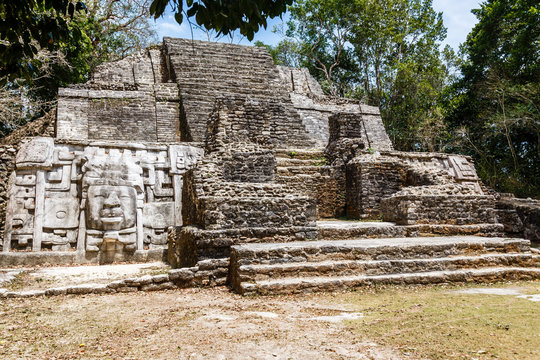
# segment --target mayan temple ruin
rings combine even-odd
[[[167,261],[174,268],[165,276],[109,286],[107,292],[134,286],[138,290],[227,284],[241,294],[265,294],[342,289],[377,283],[428,283],[540,279],[540,254],[530,243],[540,241],[540,202],[499,194],[482,185],[471,158],[459,154],[396,152],[387,134],[378,109],[355,100],[327,96],[307,70],[275,66],[269,53],[263,48],[164,37],[163,43],[119,61],[100,65],[87,83],[59,89],[55,121],[25,140],[0,145],[0,177],[0,266],[103,264],[126,262]]]

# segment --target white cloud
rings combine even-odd
[[[460,44],[465,41],[468,34],[477,22],[476,16],[471,13],[471,9],[480,7],[481,0],[433,0],[433,8],[439,12],[443,12],[443,17],[444,25],[448,28],[447,37],[443,43],[448,44],[457,51]]]
[[[161,38],[165,36],[174,37],[184,37],[191,33],[188,24],[185,22],[181,24],[181,25],[174,21],[166,21],[159,19],[156,22],[156,28],[158,32],[159,37]]]

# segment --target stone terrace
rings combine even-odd
[[[7,186],[0,186],[0,215],[5,226],[0,265],[19,265],[156,261],[166,255],[173,268],[169,273],[71,289],[43,290],[40,295],[170,289],[176,287],[229,284],[238,292],[267,294],[342,289],[376,283],[428,283],[540,278],[540,254],[522,237],[539,240],[538,202],[495,193],[482,184],[469,157],[452,154],[395,152],[383,124],[379,109],[354,100],[326,96],[307,70],[276,67],[266,49],[165,37],[163,44],[113,63],[101,65],[88,83],[59,90],[55,138],[46,135],[0,146],[0,175]]]

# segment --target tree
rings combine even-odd
[[[71,36],[78,39],[81,35],[77,30],[69,27],[69,20],[73,18],[74,14],[84,8],[84,4],[80,1],[60,0],[19,0],[17,1],[4,1],[0,3],[0,79],[3,85],[10,80],[22,77],[30,78],[35,67],[40,65],[36,60],[39,50],[56,51],[67,38]]]
[[[291,8],[288,35],[297,39],[303,44],[303,54],[312,60],[306,65],[314,75],[325,80],[332,95],[344,95],[358,98],[381,108],[383,119],[396,148],[402,150],[440,150],[444,145],[443,136],[436,136],[436,129],[444,129],[442,110],[438,105],[439,97],[448,79],[449,67],[438,44],[447,35],[442,20],[442,14],[434,11],[431,0],[389,0],[384,2],[373,0],[332,1],[312,0],[299,0]]]
[[[151,23],[148,9],[150,0],[88,0],[80,10],[75,7],[73,13],[61,13],[54,9],[44,8],[40,1],[36,1],[30,11],[37,20],[53,16],[59,19],[56,23],[66,27],[56,31],[62,35],[54,42],[43,47],[38,39],[33,37],[34,33],[30,33],[30,37],[19,36],[14,42],[6,43],[7,47],[17,48],[18,44],[28,44],[34,50],[22,54],[15,62],[9,56],[2,57],[4,63],[14,62],[12,67],[3,66],[2,70],[4,74],[1,92],[10,100],[0,103],[0,130],[5,135],[18,126],[44,113],[53,106],[58,87],[86,81],[94,68],[101,63],[118,59],[147,46],[156,39],[155,32]],[[35,35],[40,37],[47,27],[41,29],[38,24],[30,24],[29,28],[39,28]],[[57,35],[51,35],[55,40]]]
[[[455,133],[457,150],[469,153],[474,156],[481,175],[487,184],[501,191],[515,192],[519,195],[540,197],[540,115],[538,107],[540,103],[540,69],[539,65],[540,53],[540,14],[537,2],[530,0],[511,1],[507,0],[488,0],[478,9],[473,11],[479,21],[468,36],[461,50],[465,58],[461,66],[462,78],[457,81],[450,90],[445,103],[448,114],[448,122]]]
[[[312,67],[322,73],[327,84],[329,92],[334,96],[338,96],[338,91],[334,82],[334,74],[341,62],[345,52],[347,43],[350,39],[351,31],[358,20],[357,5],[354,1],[338,0],[298,0],[291,8],[291,18],[287,35],[299,37],[305,48],[304,52],[308,53],[312,61]]]
[[[282,65],[295,68],[298,68],[302,66],[303,57],[301,52],[300,45],[296,42],[289,39],[284,39],[275,46],[267,45],[260,41],[256,41],[254,44],[255,46],[262,47],[266,48],[272,57],[275,64],[278,65]]]
[[[254,36],[261,26],[267,28],[267,18],[273,18],[285,13],[287,5],[291,4],[294,0],[198,0],[200,1],[187,0],[184,5],[184,0],[153,0],[149,10],[156,19],[162,16],[168,5],[172,6],[175,16],[175,20],[180,24],[186,19],[194,18],[197,24],[207,29],[212,29],[217,31],[219,35],[226,35],[236,30],[240,30],[241,34],[252,40]]]

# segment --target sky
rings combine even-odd
[[[442,12],[444,24],[447,28],[447,38],[442,42],[443,46],[447,44],[457,51],[461,43],[465,40],[467,35],[477,22],[476,17],[471,13],[471,9],[480,7],[481,0],[433,0],[433,7],[435,11]],[[193,38],[197,40],[208,40],[207,34],[193,26],[191,26],[185,21],[180,25],[175,22],[173,14],[169,11],[161,18],[156,21],[156,27],[159,38],[166,36],[172,37],[189,38]],[[272,32],[273,26],[278,26],[288,19],[288,15],[286,13],[282,19],[277,18],[273,19],[269,19],[267,30],[262,29],[256,34],[252,43],[236,34],[232,42],[245,45],[249,45],[258,40],[270,45],[274,45],[278,43],[282,40],[282,36]],[[231,42],[230,38],[227,37],[219,40],[225,42]]]

